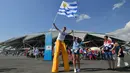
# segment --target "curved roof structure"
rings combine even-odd
[[[19,42],[23,42],[21,41],[27,36],[22,36],[20,37],[12,38],[4,42],[4,44],[11,44]]]
[[[23,40],[23,42],[26,41],[30,40],[34,38],[36,38],[40,36],[45,36],[45,33],[41,32],[43,33],[38,33],[27,35]]]
[[[17,48],[24,47],[25,46],[26,48],[27,44],[30,46],[28,47],[36,45],[34,46],[43,46],[45,43],[45,37],[46,33],[51,32],[52,32],[52,35],[53,39],[56,39],[59,33],[58,31],[54,30],[50,31],[49,31],[38,33],[32,34],[19,37],[13,38],[10,39],[4,42],[1,43],[8,46],[12,46],[13,48]],[[85,31],[74,31],[74,34],[70,34],[70,35],[66,37],[66,40],[71,40],[72,38],[72,36],[79,37],[81,40],[82,38],[82,41],[94,40],[99,41],[103,41],[103,39],[106,34],[96,33],[89,32]],[[109,37],[115,40],[117,40],[124,43],[126,41],[113,37],[115,36],[111,36]],[[69,32],[68,30],[67,32]],[[25,43],[26,45],[24,45]]]

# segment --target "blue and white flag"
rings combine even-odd
[[[77,6],[78,8],[76,0],[75,2],[67,2],[63,1],[61,4],[60,8],[58,12],[59,15],[64,15],[68,17],[75,17],[75,15],[77,12]]]

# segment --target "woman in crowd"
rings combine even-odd
[[[73,60],[74,72],[79,72],[80,70],[80,62],[79,53],[80,55],[79,50],[80,50],[79,47],[80,44],[78,42],[78,38],[76,37],[73,38],[73,43],[72,54]],[[78,63],[78,69],[76,69],[76,60]]]
[[[73,60],[74,72],[79,72],[80,70],[80,50],[82,50],[81,54],[82,53],[83,55],[83,50],[81,46],[82,44],[89,43],[89,41],[85,42],[83,42],[77,37],[73,37],[73,41],[72,54]],[[76,69],[76,60],[78,63],[78,69]],[[81,41],[81,42],[80,43],[80,41]]]

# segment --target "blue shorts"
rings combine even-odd
[[[73,49],[72,54],[80,54],[79,51],[80,50]]]
[[[105,57],[105,59],[109,60],[113,60],[112,52],[109,51],[104,53]]]

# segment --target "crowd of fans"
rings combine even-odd
[[[92,50],[88,48],[84,49],[80,49],[79,53],[80,51],[80,59],[83,60],[107,60],[105,56],[104,52],[103,52],[100,50]],[[69,55],[73,54],[72,53],[71,49],[69,49],[67,50]],[[123,47],[122,45],[122,49],[125,49],[124,45]],[[129,54],[129,52],[126,53]],[[114,51],[113,52],[114,54]]]
[[[98,50],[92,50],[89,48],[85,48],[83,49],[84,48],[80,49],[79,53],[80,55],[80,59],[83,60],[106,60],[105,55],[102,51]],[[23,55],[28,57],[35,58],[36,55],[37,58],[44,57],[44,50],[39,50],[36,48],[37,49],[33,48],[35,49],[29,50],[25,51],[27,50],[21,51],[16,51],[14,52],[6,51],[1,54],[3,54],[7,56],[9,55],[16,56],[23,56]],[[72,53],[72,52],[71,48],[67,48],[67,49],[69,56],[70,58]],[[121,47],[124,48],[126,47]]]
[[[81,49],[79,50],[80,58],[81,59],[87,59],[92,60],[96,60],[100,59],[100,51],[96,50],[86,49]],[[71,55],[72,53],[71,49],[68,49],[68,54]]]

